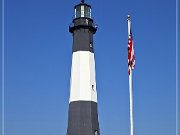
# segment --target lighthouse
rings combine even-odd
[[[79,4],[74,6],[74,17],[72,23],[69,27],[69,31],[73,36],[72,59],[71,75],[70,90],[69,107],[68,118],[68,122],[67,135],[100,135],[98,119],[97,102],[96,78],[95,71],[95,67],[94,48],[93,35],[97,32],[97,27],[92,18],[91,13],[91,6],[82,0]]]

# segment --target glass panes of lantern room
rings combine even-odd
[[[85,5],[78,5],[77,7],[76,5],[75,12],[75,18],[86,17],[87,18],[91,18],[91,8],[89,6]]]

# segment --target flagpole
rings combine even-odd
[[[129,78],[129,92],[130,104],[129,108],[130,106],[130,135],[133,135],[134,134],[133,121],[133,99],[132,84],[132,70],[130,67]],[[128,24],[128,39],[131,33],[130,31],[131,27],[130,29],[131,25],[130,15],[129,14],[127,18]]]
[[[135,134],[133,132],[133,99],[132,86],[132,70],[130,70],[129,79],[129,90],[130,104],[130,135],[131,135]]]

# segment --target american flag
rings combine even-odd
[[[130,70],[133,70],[135,67],[135,57],[133,44],[133,40],[131,31],[130,30],[130,34],[128,38],[128,72],[130,75]]]

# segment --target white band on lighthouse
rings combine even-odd
[[[93,53],[89,51],[76,51],[78,52],[73,52],[72,63],[71,76],[71,80],[70,97],[69,102],[76,101],[92,101],[97,102],[96,82],[95,77],[95,68],[94,53]]]

